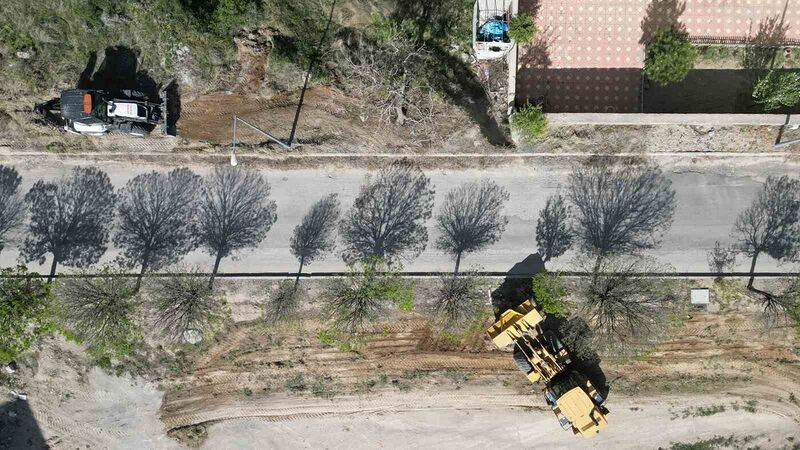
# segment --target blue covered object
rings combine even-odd
[[[508,25],[501,20],[493,19],[481,26],[479,32],[483,39],[483,41],[490,42],[504,42],[504,34],[508,32]]]

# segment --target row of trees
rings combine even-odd
[[[185,168],[163,174],[153,172],[137,176],[115,193],[106,175],[97,169],[76,168],[70,176],[51,183],[37,182],[23,200],[13,188],[3,201],[7,210],[23,210],[8,205],[29,204],[32,222],[22,251],[27,258],[53,253],[55,262],[88,265],[100,259],[110,234],[128,267],[139,267],[139,276],[130,292],[138,292],[143,273],[177,262],[183,254],[200,245],[215,257],[214,274],[222,258],[261,241],[276,218],[274,201],[269,200],[269,185],[259,174],[225,166],[202,178]],[[578,249],[577,266],[592,275],[581,281],[581,308],[599,336],[630,337],[662,326],[675,296],[660,280],[635,275],[642,272],[665,272],[671,270],[641,252],[657,247],[672,221],[677,201],[670,182],[657,167],[649,165],[610,165],[601,163],[577,167],[569,178],[565,191],[551,196],[538,216],[536,238],[541,256],[547,262],[574,247]],[[271,315],[277,319],[296,309],[299,277],[304,268],[335,248],[337,231],[341,236],[344,256],[353,268],[352,276],[333,282],[325,296],[332,319],[353,331],[378,314],[385,301],[408,305],[411,288],[398,276],[399,260],[416,256],[427,246],[426,221],[433,216],[433,190],[429,178],[409,160],[398,160],[380,171],[363,185],[352,207],[343,214],[336,194],[326,196],[313,205],[293,233],[289,247],[299,262],[298,278],[283,285],[270,302]],[[435,217],[436,247],[451,254],[455,262],[454,275],[443,279],[433,308],[446,325],[461,324],[480,307],[481,286],[472,275],[459,273],[462,257],[498,241],[508,221],[502,210],[509,193],[490,180],[463,184],[447,193]],[[769,177],[752,205],[741,213],[734,228],[738,241],[733,249],[716,248],[714,253],[729,262],[732,254],[743,253],[752,258],[751,273],[761,253],[782,261],[797,260],[800,247],[800,181],[785,177]],[[169,292],[156,309],[164,312],[159,323],[173,323],[172,329],[186,329],[206,315],[203,311],[217,310],[206,291],[176,286],[159,286],[158,292]],[[80,299],[67,309],[75,311],[74,321],[91,314],[81,308],[92,298],[111,297],[118,291],[110,280],[98,287],[89,279],[68,297]],[[764,295],[766,309],[784,314],[797,312],[797,295],[771,294],[754,289],[752,276],[747,287]],[[12,185],[20,181],[13,169],[4,168]],[[112,234],[111,225],[115,214],[120,225]],[[109,280],[120,273],[114,271],[99,278]],[[553,311],[565,312],[557,303],[551,301]],[[131,298],[128,293],[117,295],[122,300]]]
[[[15,269],[5,269],[0,280],[0,339],[0,364],[5,364],[29,347],[38,336],[51,331],[58,331],[68,338],[85,344],[90,355],[101,365],[108,366],[115,360],[147,352],[143,339],[146,334],[157,335],[168,341],[183,341],[194,343],[213,336],[230,317],[225,297],[209,288],[207,279],[195,270],[171,276],[148,279],[142,292],[138,280],[123,276],[122,268],[107,266],[87,276],[60,279],[55,283],[50,283],[21,266]]]
[[[557,194],[550,198],[541,212],[537,228],[539,251],[545,261],[561,255],[577,242],[581,254],[577,266],[592,276],[579,282],[585,315],[594,326],[595,333],[612,339],[650,335],[654,328],[663,328],[675,295],[662,280],[638,276],[637,273],[665,273],[671,270],[651,258],[642,256],[641,251],[659,246],[661,235],[670,227],[675,207],[675,196],[668,179],[655,167],[619,167],[594,166],[577,169],[570,178],[566,195]],[[709,262],[711,269],[719,273],[732,269],[737,254],[743,254],[751,259],[748,289],[762,297],[765,312],[769,318],[787,317],[800,322],[800,294],[796,282],[778,294],[754,288],[755,271],[759,256],[765,254],[780,262],[800,262],[800,181],[788,176],[770,176],[751,205],[739,214],[733,228],[734,243],[729,249],[717,242],[715,248],[709,252]]]

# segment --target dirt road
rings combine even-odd
[[[239,449],[258,448],[291,449],[302,448],[359,449],[426,448],[469,449],[498,448],[597,449],[646,449],[667,448],[674,442],[688,443],[720,436],[732,437],[750,448],[789,448],[800,436],[796,419],[798,412],[781,403],[760,404],[755,412],[730,410],[730,402],[736,401],[734,396],[709,396],[674,398],[643,398],[618,400],[610,403],[609,427],[593,439],[584,439],[560,429],[551,412],[532,409],[493,406],[488,400],[494,397],[463,395],[461,402],[431,406],[430,394],[404,394],[402,405],[387,399],[380,406],[376,405],[354,412],[343,406],[338,413],[325,415],[317,413],[290,419],[270,418],[249,418],[229,420],[211,425],[208,429],[208,439],[202,447],[209,449]],[[727,403],[726,411],[706,417],[683,416],[683,410],[694,407],[709,407]],[[328,410],[338,409],[341,402],[329,404]],[[309,409],[325,410],[324,406]]]

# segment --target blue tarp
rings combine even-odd
[[[501,20],[493,19],[481,26],[479,32],[485,42],[504,42],[503,35],[508,32],[508,25]]]

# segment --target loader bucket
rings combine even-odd
[[[535,308],[531,301],[527,300],[517,307],[506,311],[502,315],[486,332],[498,348],[503,348],[519,339],[526,331],[533,331],[538,324],[543,321],[543,317]]]

